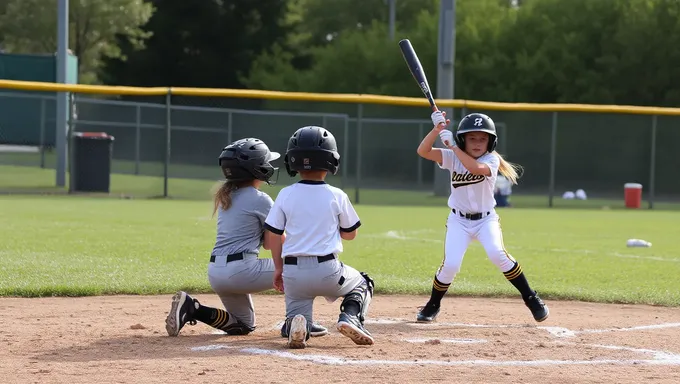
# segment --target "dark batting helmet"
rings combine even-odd
[[[262,140],[255,138],[245,138],[236,141],[229,145],[224,147],[219,157],[219,164],[227,180],[234,181],[245,181],[257,179],[271,184],[270,179],[278,169],[269,163],[281,157],[279,153],[270,151],[268,147]]]
[[[467,115],[460,121],[455,135],[458,137],[459,146],[463,151],[465,148],[464,134],[470,132],[484,132],[489,134],[488,151],[492,152],[495,148],[497,144],[497,136],[495,124],[489,116],[479,113],[472,113]]]
[[[305,170],[324,170],[334,174],[338,172],[340,155],[339,155],[335,138],[327,129],[317,126],[307,126],[298,129],[289,139],[286,153],[284,159],[284,163],[288,174],[292,177],[296,175],[298,171]]]

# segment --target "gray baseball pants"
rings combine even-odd
[[[322,296],[331,302],[350,293],[354,289],[362,284],[367,285],[366,281],[359,271],[343,263],[336,258],[326,261],[319,262],[319,256],[300,256],[292,258],[284,258],[283,276],[286,310],[286,317],[291,318],[298,314],[304,315],[309,325],[313,322],[313,301],[318,296]],[[293,258],[297,264],[289,264]]]
[[[215,260],[208,265],[208,279],[213,290],[219,297],[229,315],[250,327],[256,327],[256,321],[251,294],[267,290],[273,288],[273,274],[275,269],[273,259],[258,258],[256,254],[244,254],[243,260],[226,262],[227,256],[215,256]]]

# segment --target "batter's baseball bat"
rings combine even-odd
[[[437,111],[438,110],[431,92],[424,70],[416,53],[411,43],[408,39],[402,39],[398,43],[403,56],[411,73],[415,79],[426,98],[428,100],[433,111]]]

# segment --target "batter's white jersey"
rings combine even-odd
[[[495,207],[496,203],[494,196],[494,188],[500,163],[500,158],[495,154],[488,152],[477,159],[477,161],[488,165],[491,171],[491,176],[474,175],[469,172],[451,149],[440,149],[442,154],[442,164],[438,166],[443,169],[449,170],[451,182],[451,193],[448,200],[448,206],[458,212],[467,213],[471,214],[490,211]]]

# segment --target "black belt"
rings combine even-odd
[[[228,263],[234,261],[242,260],[244,259],[244,255],[243,252],[239,252],[241,253],[231,254],[226,257],[226,263]],[[216,257],[215,255],[211,255],[210,258],[210,262],[215,262]]]
[[[491,212],[489,211],[485,213],[476,213],[470,214],[472,213],[466,213],[458,212],[459,216],[466,219],[471,220],[479,220],[483,218],[484,216],[488,216]],[[457,213],[455,209],[451,209],[453,213]]]
[[[335,255],[334,254],[331,254],[323,256],[316,256],[318,263],[321,263],[335,259]],[[284,264],[289,265],[297,265],[298,263],[298,257],[294,257],[288,256],[284,258]]]

